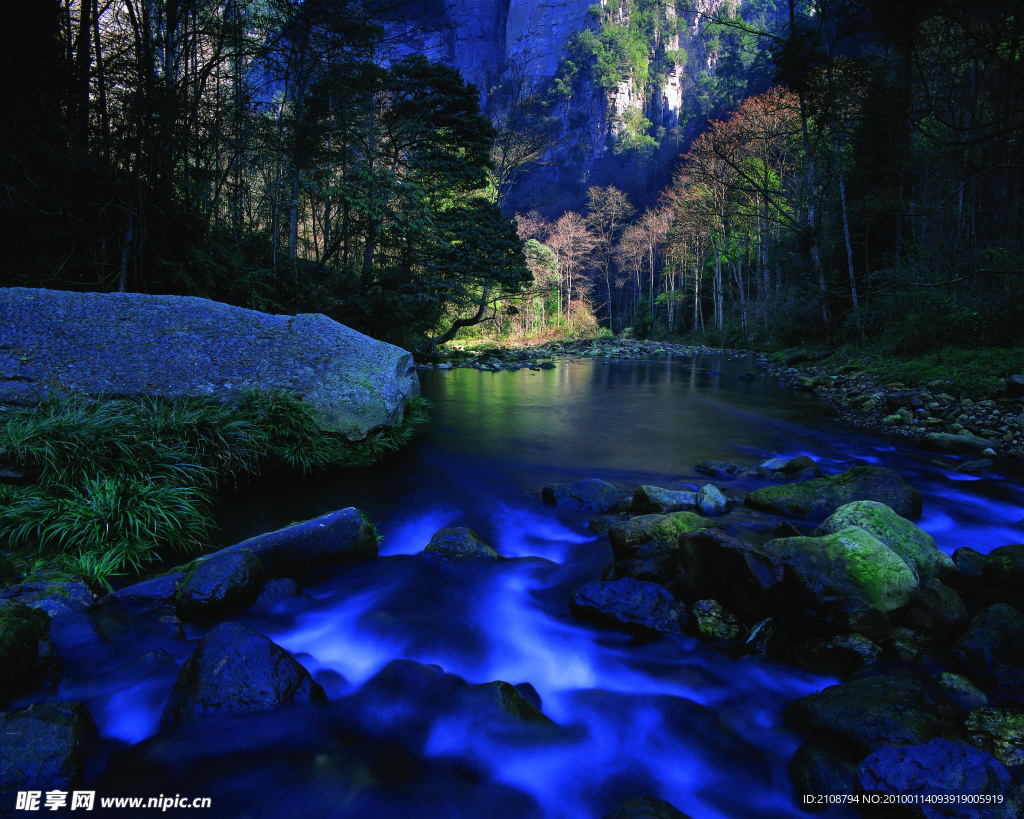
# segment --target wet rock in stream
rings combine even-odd
[[[198,643],[193,653],[181,668],[178,679],[162,713],[161,724],[167,727],[210,711],[255,711],[271,709],[293,702],[327,703],[322,686],[313,681],[307,670],[282,649],[266,637],[243,625],[226,621],[214,627]]]
[[[895,472],[883,467],[855,466],[842,473],[826,477],[759,489],[747,494],[745,504],[752,508],[778,515],[820,519],[827,517],[846,504],[860,500],[871,500],[884,504],[898,514],[909,519],[917,519],[922,514],[922,495]]]
[[[0,767],[0,797],[5,805],[13,798],[13,792],[21,790],[65,790],[82,786],[86,756],[96,742],[97,734],[95,723],[83,704],[76,702],[53,702],[33,705],[18,711],[0,714],[0,736],[2,740],[2,763]]]

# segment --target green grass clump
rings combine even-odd
[[[0,542],[26,565],[35,558],[34,569],[61,572],[99,587],[109,587],[109,577],[128,570],[138,573],[149,563],[176,553],[195,553],[208,544],[213,526],[214,492],[219,484],[271,467],[307,471],[332,466],[363,466],[404,445],[427,416],[428,402],[413,398],[403,421],[393,429],[356,446],[321,428],[315,409],[284,392],[252,392],[234,409],[192,397],[174,401],[151,396],[138,400],[96,400],[77,396],[48,398],[29,410],[0,409],[0,456],[27,474],[33,482],[27,486],[0,485]]]

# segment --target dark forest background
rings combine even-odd
[[[571,39],[561,69],[541,84],[508,65],[478,88],[450,68],[395,47],[388,24],[415,5],[425,27],[439,24],[430,5],[340,0],[38,0],[8,9],[0,55],[9,96],[0,128],[0,284],[72,289],[190,294],[273,312],[322,312],[377,337],[420,349],[470,332],[514,342],[561,334],[629,331],[638,336],[688,336],[723,344],[867,343],[908,353],[952,345],[1012,345],[1024,324],[1022,193],[1024,171],[1024,8],[1010,0],[797,0],[719,5],[703,17],[681,1],[619,0],[593,8],[588,28]],[[672,130],[654,126],[642,107],[620,112],[605,158],[588,163],[572,102],[630,82],[641,99],[688,55],[677,44],[680,16],[698,15],[703,52],[715,58],[692,72],[696,104]]]

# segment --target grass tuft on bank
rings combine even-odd
[[[999,397],[1004,392],[1006,379],[1014,375],[1024,373],[1024,347],[994,347],[972,348],[952,347],[915,355],[902,355],[850,346],[836,349],[816,348],[793,348],[771,352],[770,357],[776,364],[782,364],[797,353],[804,352],[813,360],[818,359],[824,368],[836,371],[845,366],[861,371],[885,383],[902,383],[908,388],[925,388],[931,385],[937,391],[979,399]]]
[[[0,458],[25,475],[24,485],[0,483],[0,547],[10,551],[22,573],[49,572],[80,579],[96,587],[109,587],[109,577],[126,572],[138,573],[155,561],[198,552],[209,544],[214,526],[215,491],[220,486],[272,468],[308,472],[327,468],[365,466],[404,446],[429,416],[429,403],[419,397],[411,400],[399,425],[356,445],[322,429],[314,409],[282,391],[248,393],[239,407],[228,407],[193,397],[173,401],[148,395],[140,400],[102,400],[78,396],[52,397],[29,409],[0,409]]]

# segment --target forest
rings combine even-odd
[[[514,343],[551,336],[627,332],[639,337],[690,337],[721,345],[769,347],[809,343],[853,343],[917,352],[952,344],[1012,345],[1023,320],[1021,232],[1024,136],[1024,24],[1013,3],[829,0],[731,4],[617,0],[591,7],[589,28],[572,36],[560,70],[543,83],[508,65],[479,89],[451,68],[399,47],[390,24],[399,12],[426,30],[440,24],[431,4],[345,0],[49,0],[18,7],[2,51],[12,99],[2,129],[3,284],[196,295],[271,312],[321,312],[374,336],[424,351],[467,332]],[[558,203],[534,196],[574,133],[557,115],[574,94],[629,83],[643,99],[653,78],[695,59],[675,44],[687,13],[700,33],[708,67],[694,74],[694,107],[670,133],[651,124],[643,107],[608,111],[615,140],[595,184],[578,183]]]

